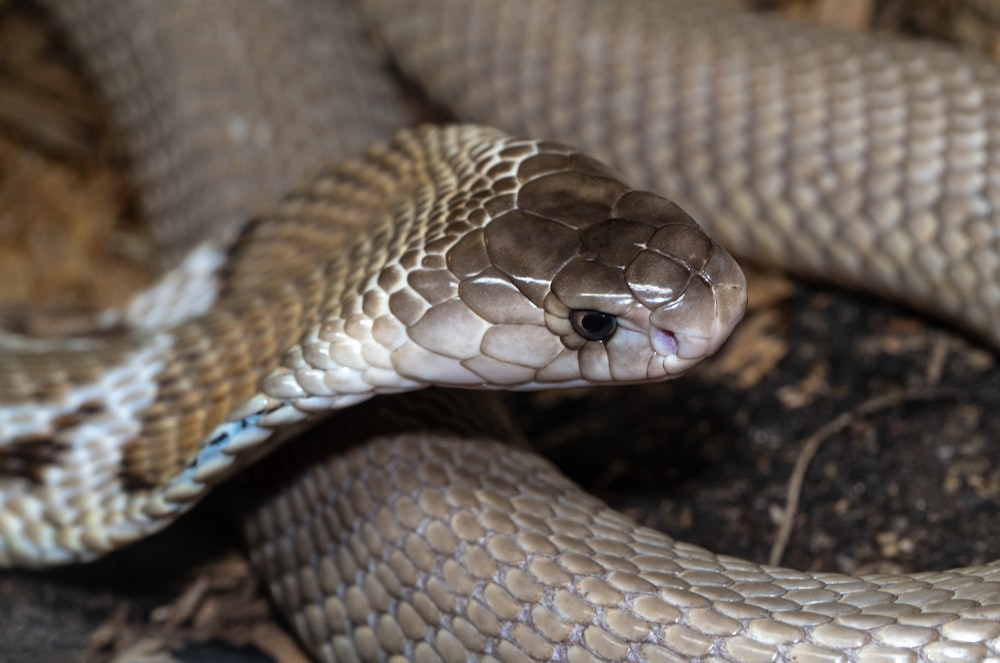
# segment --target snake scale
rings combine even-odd
[[[84,60],[121,128],[164,262],[176,267],[159,285],[104,321],[102,333],[71,339],[5,337],[0,345],[0,565],[39,566],[85,560],[164,527],[215,483],[243,469],[304,420],[352,405],[338,453],[323,439],[285,445],[276,460],[247,471],[277,475],[272,489],[261,489],[246,526],[255,562],[302,641],[318,660],[519,661],[833,661],[984,660],[1000,656],[1000,563],[936,573],[863,577],[798,572],[720,556],[643,528],[583,493],[527,449],[498,444],[493,415],[452,397],[365,399],[433,384],[486,388],[520,388],[656,380],[681,374],[719,347],[743,313],[746,283],[732,259],[676,205],[643,189],[667,192],[735,253],[878,292],[953,320],[992,343],[1000,343],[999,72],[997,65],[933,46],[844,34],[685,2],[375,0],[342,6],[326,0],[190,1],[53,0],[45,3]],[[459,118],[504,130],[461,125],[403,130],[409,115],[382,63],[386,54]]]

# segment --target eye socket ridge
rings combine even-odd
[[[596,310],[580,309],[569,312],[569,319],[574,331],[586,339],[596,341],[605,341],[613,335],[617,328],[617,316]]]

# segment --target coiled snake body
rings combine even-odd
[[[994,210],[1000,93],[996,66],[923,45],[881,42],[675,3],[517,2],[368,2],[359,8],[320,1],[129,3],[77,0],[48,3],[82,53],[124,132],[163,254],[178,269],[91,337],[67,340],[4,338],[0,356],[0,564],[34,566],[88,559],[162,527],[215,484],[255,460],[288,426],[375,395],[440,384],[487,389],[657,380],[681,374],[719,346],[744,312],[745,282],[733,260],[672,202],[630,187],[613,170],[571,148],[466,125],[408,130],[353,161],[349,157],[407,121],[362,26],[371,24],[402,67],[464,119],[578,144],[622,169],[634,185],[670,192],[738,252],[875,289],[944,315],[997,343],[1000,236]],[[644,529],[582,493],[532,454],[484,440],[486,412],[440,413],[442,401],[365,404],[371,428],[342,431],[347,452],[325,456],[323,442],[288,446],[289,478],[262,497],[246,528],[274,596],[316,658],[331,660],[908,660],[979,660],[1000,654],[1000,565],[871,579],[803,573],[721,557]],[[277,197],[327,162],[344,160],[272,206]]]

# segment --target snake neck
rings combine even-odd
[[[384,330],[395,321],[387,304],[410,268],[425,260],[413,246],[446,234],[442,210],[448,199],[439,193],[469,176],[469,165],[457,165],[471,142],[500,135],[485,129],[458,128],[402,132],[391,145],[374,148],[361,157],[322,174],[309,185],[289,195],[272,213],[248,222],[229,244],[224,268],[216,274],[207,312],[164,329],[135,328],[84,338],[4,343],[0,356],[0,507],[24,511],[56,503],[67,514],[66,523],[51,525],[51,550],[0,551],[0,558],[56,562],[81,554],[80,529],[71,523],[108,520],[103,540],[85,542],[86,558],[157,530],[196,501],[207,489],[259,456],[275,430],[368,398],[377,393],[418,388],[423,383],[396,374],[388,357],[398,348]],[[124,495],[128,503],[122,510],[111,503]]]

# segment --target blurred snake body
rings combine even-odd
[[[274,598],[313,656],[327,661],[985,660],[1000,657],[1000,564],[907,576],[855,577],[797,572],[720,556],[643,528],[582,492],[528,450],[499,445],[489,412],[448,399],[367,398],[434,385],[479,389],[523,389],[659,380],[679,376],[719,348],[743,314],[747,286],[733,258],[677,205],[643,188],[667,193],[736,253],[872,289],[958,322],[994,344],[1000,343],[1000,79],[998,66],[944,49],[772,21],[686,2],[487,2],[374,0],[345,6],[323,0],[128,2],[44,1],[103,94],[124,136],[145,211],[170,273],[122,310],[104,315],[101,332],[70,339],[0,338],[0,566],[39,566],[88,560],[162,528],[221,480],[241,472],[312,418],[349,408],[337,442],[296,440],[250,472],[275,475],[247,515],[246,535]],[[471,124],[403,129],[411,121],[383,61],[387,53],[437,101]]]

